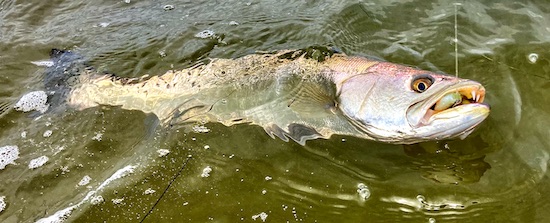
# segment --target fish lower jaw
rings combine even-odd
[[[468,86],[465,86],[449,90],[444,93],[434,101],[429,108],[428,107],[425,114],[422,119],[421,123],[425,123],[429,122],[432,117],[437,114],[443,112],[448,112],[448,111],[458,107],[473,104],[483,104],[485,96],[485,90],[482,86],[478,85],[472,85]]]
[[[451,119],[457,119],[469,117],[468,119],[474,119],[478,118],[485,119],[488,115],[490,111],[489,106],[483,103],[471,103],[467,104],[463,104],[459,106],[455,106],[441,111],[436,111],[432,109],[428,109],[424,116],[421,120],[422,125],[428,125],[436,120]]]

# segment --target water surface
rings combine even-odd
[[[279,222],[545,222],[550,220],[550,183],[548,171],[550,124],[550,6],[543,1],[463,2],[457,7],[459,76],[483,82],[487,90],[486,102],[493,108],[490,116],[474,133],[464,140],[432,142],[407,146],[391,145],[343,136],[334,136],[328,140],[312,140],[304,146],[270,138],[260,127],[244,125],[228,127],[217,124],[206,124],[207,132],[187,132],[181,129],[159,127],[156,116],[104,106],[79,111],[71,110],[43,114],[18,112],[11,108],[24,93],[43,89],[44,68],[30,62],[47,59],[50,48],[68,49],[81,53],[95,68],[127,77],[161,74],[170,69],[182,69],[209,57],[235,58],[259,51],[303,48],[315,45],[334,46],[351,55],[367,56],[438,72],[455,74],[454,27],[455,7],[452,1],[165,1],[59,1],[2,1],[0,8],[0,147],[17,146],[20,158],[0,171],[0,194],[6,206],[0,213],[1,222],[33,222],[43,218],[54,219],[64,214],[68,222],[138,222],[145,218],[145,222],[223,222],[254,221]],[[30,161],[42,156],[49,157],[45,164],[34,169],[28,167]],[[371,196],[365,199],[358,191],[358,184],[365,184]],[[207,178],[202,176],[208,167],[212,170]]]

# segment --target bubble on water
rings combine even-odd
[[[428,222],[429,220],[429,223],[436,223],[436,220],[433,218],[429,218]]]
[[[166,57],[167,55],[165,51],[163,50],[162,50],[158,51],[158,52],[161,58],[162,57]]]
[[[202,125],[196,125],[192,127],[192,130],[197,133],[207,133],[211,130],[206,127]]]
[[[122,203],[124,200],[124,198],[117,198],[115,199],[111,199],[112,203],[117,205]]]
[[[45,137],[46,138],[51,136],[53,132],[52,130],[47,130],[43,133],[43,137]]]
[[[264,189],[263,191],[262,189],[262,193],[264,196],[267,192],[268,191]]]
[[[149,188],[145,190],[144,193],[145,195],[149,195],[154,193],[157,191],[153,190],[155,189]]]
[[[158,150],[157,151],[158,155],[159,153],[158,157],[163,157],[169,154],[170,151],[167,149],[160,149]]]
[[[94,196],[90,199],[90,203],[93,205],[97,205],[100,204],[104,202],[104,198],[100,195],[96,195],[98,196]]]
[[[265,179],[265,181],[269,181],[273,179],[272,177],[268,176],[266,176]]]
[[[239,25],[239,23],[235,21],[231,21],[230,20],[229,25],[234,25],[235,26]]]
[[[256,215],[253,215],[252,218],[254,221],[258,219],[259,218],[263,221],[261,222],[265,222],[268,216],[269,215],[264,212],[262,212]]]
[[[0,196],[0,213],[4,210],[7,205],[5,201],[4,202],[5,196]]]
[[[172,5],[164,5],[163,8],[165,11],[173,10],[175,7]]]
[[[207,150],[211,148],[210,147],[209,145],[205,145],[204,148],[205,149]]]
[[[185,202],[184,201],[183,206],[187,206],[189,203],[190,202]]]
[[[19,111],[27,112],[35,110],[40,112],[43,113],[47,110],[49,105],[47,103],[47,95],[45,91],[34,91],[26,94],[22,96],[20,100],[15,104],[14,108]]]
[[[18,146],[13,145],[10,145],[6,146],[0,147],[0,170],[4,169],[8,164],[11,164],[16,165],[15,160],[17,160],[19,157],[19,153]]]
[[[87,175],[83,177],[77,185],[80,186],[84,186],[88,184],[89,184],[90,180],[91,182],[91,177]]]
[[[22,138],[26,138],[27,134],[26,130],[25,132],[24,130],[22,133],[21,131],[21,136]]]
[[[108,26],[111,24],[107,22],[102,22],[98,24],[99,27],[103,27],[103,28]]]
[[[209,166],[208,166],[204,168],[201,174],[201,177],[205,178],[210,176],[211,171],[212,173],[212,168]]]
[[[539,56],[537,55],[539,54],[533,53],[532,53],[528,55],[528,58],[529,62],[533,64],[537,62]]]
[[[49,159],[47,156],[41,156],[39,157],[34,159],[29,162],[28,167],[30,169],[35,169],[44,165]]]
[[[425,197],[422,195],[417,195],[416,199],[421,203],[425,203],[426,201],[425,202]]]
[[[62,151],[66,149],[65,148],[64,146],[58,146],[55,150],[53,155],[56,155]]]
[[[364,183],[359,183],[357,186],[357,191],[359,195],[363,200],[367,200],[370,197],[371,193],[367,185],[363,184]]]
[[[101,141],[102,139],[102,135],[104,135],[100,132],[96,132],[96,135],[92,137],[92,140]]]
[[[124,2],[128,4],[131,3],[131,0],[124,0]]]
[[[69,172],[70,172],[69,166],[61,166],[60,169],[61,170],[61,174],[65,174]]]
[[[196,34],[195,33],[195,37],[200,38],[209,38],[215,35],[214,31],[208,30],[204,30],[200,32]]]

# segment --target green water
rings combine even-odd
[[[368,56],[439,72],[455,74],[454,27],[455,8],[452,1],[177,1],[58,1],[0,1],[0,105],[6,105],[0,112],[0,147],[14,145],[19,148],[19,158],[0,172],[0,194],[6,206],[0,213],[0,222],[33,222],[74,206],[66,222],[139,222],[155,206],[144,222],[261,222],[260,213],[267,214],[266,222],[544,222],[550,221],[550,180],[547,171],[550,148],[550,52],[550,4],[544,1],[463,2],[457,7],[459,76],[482,82],[487,90],[486,101],[493,109],[487,120],[465,140],[426,143],[409,146],[390,145],[343,136],[334,136],[329,140],[312,140],[305,146],[270,138],[260,127],[244,125],[228,127],[217,124],[206,124],[207,134],[159,127],[155,116],[113,107],[98,107],[81,111],[71,110],[42,114],[18,112],[10,108],[25,93],[43,89],[44,69],[29,62],[47,59],[50,48],[71,49],[86,57],[94,67],[126,77],[161,74],[172,68],[182,68],[208,57],[233,58],[264,50],[297,49],[315,45],[332,45],[351,55]],[[29,161],[45,155],[50,159],[37,169],[28,169]],[[364,200],[357,191],[360,182],[368,187],[371,196]],[[134,170],[119,178],[110,177],[126,167]],[[212,36],[203,39],[195,35],[206,30],[214,32]],[[86,176],[92,178],[87,185],[77,185]],[[207,177],[200,177],[206,167],[213,169]],[[154,206],[174,177],[177,176],[160,201]],[[159,157],[159,149],[169,149],[169,154]],[[97,202],[86,196],[91,191]],[[165,10],[165,5],[172,5],[175,9]],[[52,136],[43,136],[49,130]]]

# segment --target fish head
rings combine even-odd
[[[399,144],[410,144],[425,141],[449,139],[458,137],[464,138],[472,132],[474,128],[488,116],[490,109],[488,105],[483,103],[485,96],[485,89],[480,83],[469,80],[384,62],[371,67],[362,73],[341,78],[337,84],[338,106],[340,110],[355,127],[369,138],[381,141]]]

